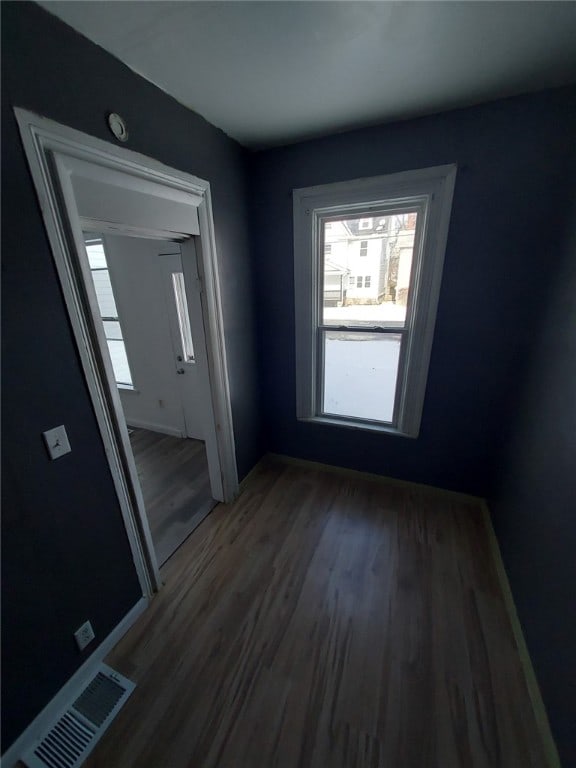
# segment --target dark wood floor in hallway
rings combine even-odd
[[[140,428],[131,428],[130,439],[144,500],[145,508],[158,561],[161,566],[170,557],[207,515],[217,502],[212,498],[206,449],[202,441],[175,437]]]
[[[253,474],[235,504],[217,506],[162,570],[166,586],[107,661],[138,684],[133,696],[87,762],[88,768],[479,768],[544,768],[546,761],[496,571],[480,504],[415,486],[405,486],[267,459]]]

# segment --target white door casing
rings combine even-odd
[[[143,594],[149,595],[160,587],[161,581],[120,401],[109,357],[99,352],[106,345],[102,325],[92,322],[98,310],[84,247],[81,216],[90,221],[90,228],[177,240],[198,234],[199,258],[203,281],[202,300],[189,307],[192,323],[199,312],[206,335],[205,355],[210,416],[207,426],[206,443],[213,497],[229,502],[238,491],[238,482],[219,281],[209,183],[122,147],[118,147],[15,107],[15,112],[87,383],[116,490]],[[106,184],[108,193],[126,202],[127,218],[117,216],[117,206],[98,211],[98,184]],[[195,243],[190,240],[181,244],[187,295],[198,285],[194,258],[185,256]],[[74,181],[85,209],[79,212]],[[143,224],[141,205],[146,207],[147,215]],[[95,205],[86,205],[86,197]]]

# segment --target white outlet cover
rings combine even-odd
[[[74,634],[75,639],[78,646],[79,650],[82,650],[94,639],[95,635],[90,621],[86,621]]]
[[[43,435],[47,449],[51,459],[54,460],[72,451],[71,448],[64,424],[57,427],[44,432]]]

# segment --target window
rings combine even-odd
[[[111,282],[102,239],[87,237],[85,241],[87,255],[97,299],[116,382],[120,387],[133,388],[133,381],[127,357],[126,350]]]
[[[356,284],[356,277],[354,276],[350,276],[349,279],[349,283],[350,287],[354,287]]]
[[[294,191],[297,414],[299,419],[416,437],[419,433],[456,169],[454,165],[433,168]],[[326,267],[322,250],[326,219],[339,224],[339,231],[350,233],[339,245],[339,268],[350,269],[358,257],[357,231],[368,213],[380,223],[370,253],[379,255],[378,267],[368,276],[357,276],[355,286],[378,290],[362,298],[351,290],[340,303],[325,302]],[[367,250],[368,241],[360,241],[360,253]]]
[[[359,225],[359,229],[363,230],[366,229],[371,229],[372,227],[372,223],[373,219],[371,218],[363,218],[365,219],[360,219]]]
[[[326,255],[331,255],[332,249],[332,245],[328,243],[326,243],[324,247],[325,256]]]
[[[362,257],[366,257],[368,252],[368,241],[360,241],[360,256]]]
[[[187,362],[194,362],[194,353],[191,328],[184,280],[184,276],[182,272],[172,272],[172,279],[180,336],[184,359]]]

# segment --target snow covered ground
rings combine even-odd
[[[406,307],[395,304],[391,302],[382,302],[384,303],[373,305],[354,305],[343,307],[324,307],[324,322],[327,324],[347,324],[370,325],[380,324],[384,323],[394,325],[403,323],[405,319]]]
[[[331,332],[326,334],[325,363],[324,412],[346,416],[351,416],[388,422],[392,420],[401,339],[400,335],[356,334],[353,339],[351,334]]]

